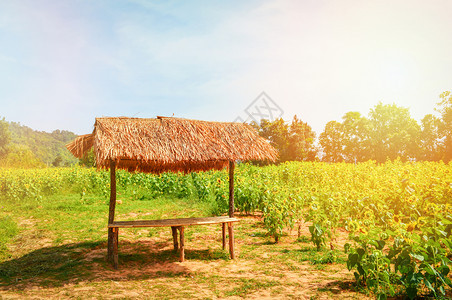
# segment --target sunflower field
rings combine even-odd
[[[354,275],[357,284],[367,289],[380,299],[396,295],[404,295],[411,299],[421,296],[445,297],[450,294],[451,283],[452,235],[452,165],[439,162],[401,162],[397,160],[379,164],[371,161],[357,164],[309,162],[291,162],[261,167],[248,164],[239,164],[236,169],[235,182],[235,205],[237,212],[260,215],[268,234],[277,242],[291,230],[302,224],[309,226],[310,240],[317,249],[333,247],[333,243],[340,232],[347,232],[348,240],[343,247],[346,257],[346,266]],[[23,170],[19,169],[0,169],[0,196],[3,201],[17,202],[29,198],[44,202],[47,196],[58,194],[79,194],[81,199],[91,194],[102,195],[107,199],[109,194],[109,172],[78,167]],[[215,208],[213,214],[226,214],[228,209],[228,175],[226,170],[186,174],[167,173],[158,175],[131,173],[119,170],[117,174],[118,200],[124,195],[135,200],[145,200],[157,197],[174,196],[181,198],[189,197],[212,202]],[[7,216],[0,216],[6,220]]]

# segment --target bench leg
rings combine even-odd
[[[118,244],[119,228],[115,227],[114,227],[112,231],[113,231],[113,248],[112,246],[113,265],[114,269],[118,269]]]
[[[234,246],[234,237],[233,226],[232,222],[229,222],[228,224],[229,242],[229,250],[231,259],[235,259]]]
[[[113,228],[108,228],[108,236],[107,243],[108,241],[107,250],[107,261],[109,262],[113,262],[113,243],[114,235]]]
[[[222,249],[225,250],[226,246],[226,228],[225,230],[226,224],[224,223],[222,223]]]
[[[184,262],[185,255],[184,250],[184,227],[182,226],[178,227],[178,228],[180,232],[180,262]]]
[[[175,226],[171,226],[172,233],[173,239],[174,251],[177,251],[179,246],[178,243],[177,231],[177,227]]]

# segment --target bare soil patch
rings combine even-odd
[[[47,245],[45,241],[34,247],[28,248],[27,254],[19,255],[11,261],[0,264],[0,272],[9,272],[9,280],[0,279],[0,298],[13,299],[81,298],[86,299],[136,299],[140,298],[163,299],[242,299],[371,299],[365,295],[354,290],[352,273],[348,272],[343,263],[315,265],[309,259],[310,254],[319,255],[310,243],[297,242],[297,229],[283,237],[278,244],[274,244],[272,238],[266,236],[259,216],[241,216],[241,221],[235,226],[237,257],[236,261],[229,259],[227,250],[221,250],[221,231],[218,226],[187,227],[186,250],[186,261],[182,263],[178,261],[178,254],[174,252],[169,228],[160,228],[149,230],[120,230],[119,259],[119,270],[114,270],[106,261],[106,241],[82,243],[64,243],[60,246]],[[46,270],[41,272],[32,266],[24,267],[27,263],[34,264],[41,263]],[[341,232],[339,240],[334,241],[336,247],[340,247],[343,242],[345,232]],[[302,224],[302,234],[308,236],[308,224]]]

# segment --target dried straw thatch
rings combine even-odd
[[[242,123],[220,122],[212,122],[175,118],[160,117],[153,119],[118,117],[105,118],[96,118],[93,133],[80,136],[66,146],[76,157],[82,158],[92,146],[93,147],[98,167],[109,168],[111,160],[115,161],[117,167],[131,171],[158,173],[169,171],[178,171],[187,172],[214,169],[221,169],[228,165],[228,161],[239,160],[277,160],[277,151],[250,126]]]

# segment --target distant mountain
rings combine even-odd
[[[51,165],[60,166],[69,165],[79,162],[64,146],[78,136],[75,133],[64,130],[56,130],[50,133],[41,131],[37,131],[15,122],[9,122],[9,128],[11,135],[10,146],[21,149],[29,149],[37,158],[48,166],[53,166]]]

